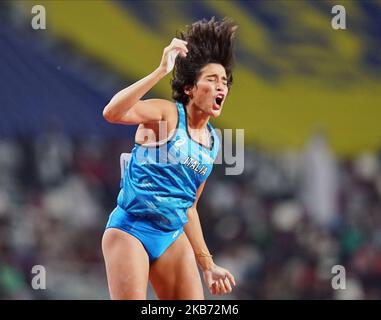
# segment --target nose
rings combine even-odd
[[[222,83],[218,82],[216,88],[217,91],[223,91],[223,87]]]

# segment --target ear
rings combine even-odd
[[[184,89],[184,93],[190,97],[192,100],[193,96],[193,92],[192,94],[193,87],[191,86],[185,86]]]

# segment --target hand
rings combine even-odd
[[[166,74],[170,73],[173,69],[175,64],[175,60],[178,54],[183,57],[186,57],[188,50],[186,46],[187,42],[180,39],[174,38],[173,39],[169,45],[164,49],[162,59],[159,68]]]
[[[213,263],[211,267],[207,270],[203,271],[204,280],[211,294],[216,295],[221,295],[230,293],[232,290],[232,285],[236,286],[235,280],[232,274],[227,270],[221,267],[220,267]]]

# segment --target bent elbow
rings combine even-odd
[[[103,110],[103,118],[107,121],[111,123],[114,123],[115,122],[115,118],[112,113],[109,106],[107,105]]]

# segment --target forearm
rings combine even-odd
[[[104,109],[103,113],[105,117],[112,118],[117,118],[128,111],[131,107],[135,105],[144,95],[156,85],[166,74],[164,69],[160,67],[147,76],[115,94],[108,104]]]
[[[188,223],[184,226],[184,230],[192,246],[196,259],[197,263],[203,271],[208,270],[213,264],[213,260],[208,249],[203,236],[202,228],[200,222],[198,213],[196,208],[193,207],[188,210]]]

